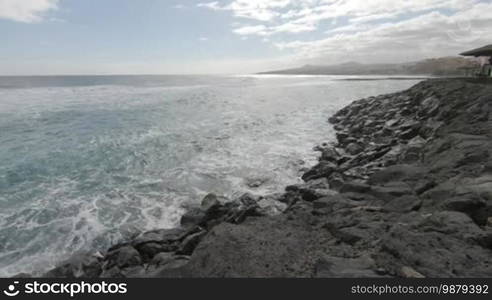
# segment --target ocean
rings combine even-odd
[[[298,76],[63,76],[41,77],[0,77],[0,276],[10,276],[21,272],[38,273],[55,265],[79,251],[102,249],[141,231],[176,226],[187,206],[198,203],[209,192],[233,198],[248,192],[258,195],[282,192],[286,185],[299,183],[303,170],[316,163],[318,154],[311,149],[318,144],[334,140],[334,132],[327,122],[329,116],[352,101],[369,96],[403,90],[417,83],[420,79],[409,77],[396,80],[382,77]]]

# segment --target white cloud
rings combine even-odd
[[[56,10],[58,8],[58,4],[59,0],[0,0],[0,19],[6,19],[11,20],[19,22],[30,23],[41,22],[48,11],[52,10]]]
[[[200,36],[199,41],[204,42],[205,42],[209,40],[209,38],[205,37],[201,37]]]
[[[202,7],[214,10],[220,10],[224,8],[220,7],[219,3],[215,1],[216,2],[203,3],[199,3],[198,2],[197,7]]]
[[[245,26],[238,28],[234,29],[233,32],[239,35],[268,35],[267,30],[266,32],[267,27],[263,25],[257,25],[255,26]]]
[[[232,11],[235,17],[251,19],[261,21],[268,21],[272,20],[281,14],[275,10],[280,9],[288,6],[291,2],[291,0],[234,0],[230,4],[221,6],[217,1],[205,3],[200,3],[196,6],[208,8],[213,10],[217,10]]]
[[[289,49],[297,53],[297,59],[315,62],[333,63],[341,60],[358,60],[364,62],[373,61],[385,62],[420,59],[424,57],[431,57],[455,55],[466,49],[490,44],[490,33],[492,29],[492,17],[482,12],[492,10],[492,3],[480,3],[449,16],[436,11],[424,14],[410,19],[368,26],[367,24],[353,24],[328,31],[333,34],[326,38],[313,41],[306,41],[282,42],[275,45],[280,49]]]
[[[492,21],[492,1],[474,0],[320,0],[230,0],[223,4],[212,2],[200,6],[231,13],[238,20],[231,30],[239,36],[258,36],[273,43],[277,48],[295,57],[299,62],[314,63],[334,63],[342,61],[357,60],[362,62],[373,61],[388,62],[410,60],[439,56],[454,55],[467,48],[491,43]],[[297,41],[288,36],[295,35]],[[308,32],[312,32],[309,36],[304,36]]]
[[[248,24],[243,27],[247,28],[262,25],[267,27],[263,30],[259,30],[255,33],[261,36],[283,33],[298,33],[314,31],[318,30],[321,22],[326,21],[336,24],[338,18],[345,17],[352,23],[365,23],[397,18],[402,15],[410,13],[426,13],[434,10],[445,9],[452,11],[456,11],[469,8],[476,4],[480,0],[368,0],[364,1],[358,0],[233,0],[223,5],[217,1],[197,4],[198,6],[218,11],[230,11],[235,18],[247,19],[260,24]],[[243,35],[243,30],[234,29],[235,33]]]

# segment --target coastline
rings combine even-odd
[[[490,155],[492,137],[491,114],[492,84],[458,79],[432,79],[420,83],[406,91],[358,100],[339,111],[329,119],[337,132],[337,144],[318,146],[321,155],[319,163],[303,175],[305,183],[287,187],[285,193],[258,198],[247,194],[231,202],[211,194],[204,198],[200,207],[191,208],[182,218],[180,228],[147,232],[129,241],[113,246],[105,253],[80,253],[43,276],[50,277],[341,277],[491,277],[492,273],[492,166]]]

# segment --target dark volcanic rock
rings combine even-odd
[[[195,226],[200,224],[204,221],[206,216],[206,212],[203,209],[194,207],[196,208],[187,209],[189,210],[181,217],[181,218],[180,222],[181,226],[186,227]]]
[[[102,255],[98,252],[93,253],[84,253],[76,254],[56,268],[51,270],[43,275],[43,277],[50,278],[91,278],[98,277],[102,272]]]
[[[178,253],[184,255],[191,255],[195,249],[196,247],[202,239],[207,233],[205,230],[203,230],[196,233],[190,235],[185,238],[182,242],[177,252]]]
[[[296,214],[299,218],[289,218],[285,215],[268,218],[249,219],[241,225],[223,224],[216,226],[199,245],[193,254],[188,267],[189,274],[196,277],[310,277],[315,262],[309,253],[315,251],[316,245],[315,241],[320,241],[319,232],[312,231],[308,221],[311,216],[306,212],[303,216]]]
[[[490,277],[492,273],[492,266],[491,251],[481,246],[479,241],[483,238],[484,232],[468,217],[462,213],[441,212],[426,218],[415,214],[407,216],[393,227],[383,239],[381,251],[377,259],[378,263],[390,269],[395,275],[404,266],[410,266],[417,271],[427,277]]]
[[[335,171],[337,170],[337,165],[332,162],[326,161],[320,161],[319,164],[314,167],[303,175],[302,178],[304,181],[308,181],[317,179],[322,178],[326,178],[330,175]]]
[[[203,211],[207,211],[221,205],[221,204],[218,198],[215,194],[207,194],[203,199],[201,204],[201,208]]]
[[[116,249],[109,252],[107,256],[107,264],[105,265],[105,269],[110,269],[115,266],[122,268],[135,266],[141,264],[142,260],[140,254],[136,249],[129,245]]]

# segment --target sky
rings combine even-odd
[[[0,0],[0,35],[3,40],[0,47],[0,75],[107,74],[239,74],[294,67],[310,64],[333,64],[354,61],[362,63],[388,63],[412,61],[428,58],[456,55],[460,52],[492,43],[492,0],[216,0],[143,0]]]

